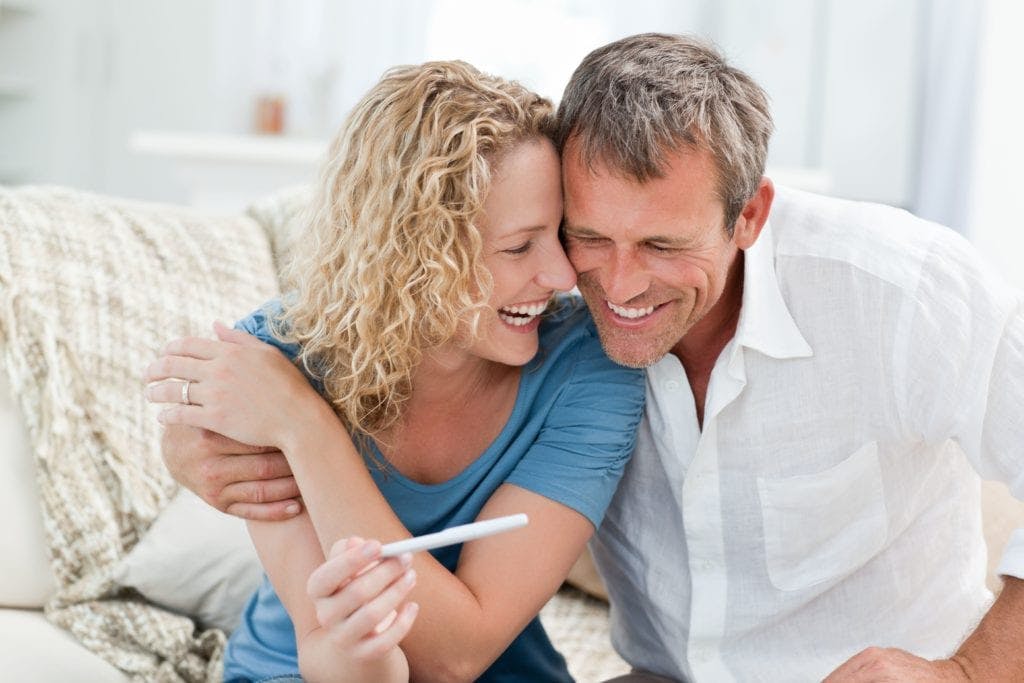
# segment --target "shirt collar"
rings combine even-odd
[[[745,251],[742,303],[735,338],[736,344],[756,350],[768,356],[778,359],[809,357],[813,355],[812,349],[801,333],[791,315],[780,290],[775,268],[774,245],[770,223],[766,223],[755,243]]]

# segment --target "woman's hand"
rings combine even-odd
[[[219,339],[185,338],[172,341],[163,349],[162,356],[147,368],[144,379],[149,384],[145,394],[151,402],[175,404],[160,412],[158,419],[165,424],[189,425],[218,433],[245,444],[275,447],[283,451],[289,434],[302,429],[301,425],[322,418],[325,413],[319,407],[329,409],[299,370],[277,349],[244,332],[215,323],[214,330]]]
[[[411,556],[406,554],[397,558],[379,559],[380,542],[351,537],[334,543],[328,560],[311,574],[307,584],[307,592],[313,603],[324,636],[340,654],[347,653],[354,665],[364,665],[391,655],[411,628],[418,612],[418,605],[413,602],[402,604],[415,584],[415,571],[410,568]]]

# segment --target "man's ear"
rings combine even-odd
[[[754,244],[767,220],[769,215],[774,196],[774,185],[768,177],[762,177],[754,196],[745,204],[734,226],[733,241],[740,249],[746,250]]]

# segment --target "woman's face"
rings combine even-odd
[[[537,353],[539,316],[555,292],[570,290],[575,284],[575,273],[561,246],[558,233],[562,215],[562,201],[559,157],[549,140],[538,139],[522,142],[507,153],[496,170],[478,224],[483,240],[483,260],[493,279],[493,290],[488,302],[490,309],[481,321],[478,338],[470,347],[471,354],[508,365],[524,365]]]

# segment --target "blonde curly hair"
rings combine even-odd
[[[504,153],[521,141],[554,136],[554,111],[550,102],[516,83],[484,74],[465,62],[453,61],[391,68],[352,110],[330,147],[317,193],[308,212],[306,229],[284,272],[290,293],[273,328],[278,337],[301,346],[297,362],[323,386],[323,392],[354,436],[377,436],[397,421],[411,392],[411,377],[425,350],[455,340],[459,330],[475,335],[493,283],[481,257],[482,236],[473,221],[479,216],[496,167]]]

